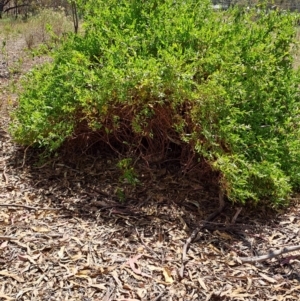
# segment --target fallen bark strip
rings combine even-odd
[[[296,246],[294,246],[284,247],[278,250],[270,250],[269,253],[264,255],[252,257],[239,257],[239,260],[243,263],[249,263],[260,262],[277,257],[278,256],[286,253],[295,251],[300,250],[300,245]]]
[[[8,241],[13,240],[17,240],[17,238],[9,236],[0,236],[0,240]]]
[[[186,260],[186,256],[190,245],[196,237],[200,230],[206,227],[207,224],[218,216],[223,210],[225,206],[224,197],[224,193],[222,189],[219,194],[219,208],[210,215],[200,226],[195,229],[187,240],[183,248],[182,256],[182,260],[181,267],[179,271],[179,274],[182,279],[183,277]]]
[[[52,208],[44,207],[46,208],[38,207],[34,207],[25,205],[13,204],[0,204],[0,207],[18,207],[27,209],[32,210],[56,210],[54,211],[58,210],[62,210],[62,208]]]

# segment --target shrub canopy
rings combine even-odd
[[[220,172],[220,184],[231,201],[270,200],[274,204],[283,204],[292,191],[300,185],[299,72],[293,68],[293,54],[296,48],[295,40],[297,15],[275,11],[236,9],[225,11],[214,11],[209,0],[188,0],[184,1],[164,0],[137,1],[133,0],[77,1],[84,18],[84,34],[70,36],[54,54],[53,61],[28,73],[23,83],[23,90],[19,98],[19,104],[12,117],[11,131],[16,141],[25,145],[33,145],[54,151],[75,135],[79,135],[85,131],[95,132],[108,143],[112,137],[121,142],[166,153],[167,144],[171,141],[189,148],[197,154],[199,160],[206,160],[213,169]]]

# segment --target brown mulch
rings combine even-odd
[[[7,91],[1,95],[0,144],[0,300],[124,300],[298,300],[300,292],[300,251],[294,252],[261,262],[242,264],[238,258],[265,254],[274,249],[300,244],[300,205],[296,198],[291,200],[291,205],[288,210],[276,211],[262,207],[254,208],[244,208],[233,223],[237,207],[229,203],[221,214],[200,231],[188,250],[183,277],[179,275],[184,244],[191,234],[218,206],[218,192],[216,187],[209,182],[190,175],[181,176],[178,164],[170,162],[154,165],[150,168],[143,162],[137,162],[136,167],[140,181],[135,188],[125,182],[120,182],[120,171],[116,166],[117,159],[106,153],[75,154],[73,158],[62,155],[40,162],[36,151],[22,148],[15,144],[7,132],[7,125],[9,121],[7,101],[12,95],[9,89],[2,89],[15,77],[0,77],[2,90]]]

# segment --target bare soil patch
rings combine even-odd
[[[0,300],[7,300],[177,300],[298,300],[300,292],[300,269],[299,252],[294,252],[261,262],[241,264],[238,258],[268,254],[270,250],[300,244],[300,206],[296,197],[288,210],[274,211],[260,206],[256,209],[244,208],[233,224],[232,220],[237,208],[227,202],[224,212],[199,232],[197,237],[188,250],[183,279],[179,276],[183,246],[190,235],[218,206],[218,190],[207,180],[191,174],[181,175],[177,162],[163,162],[149,167],[143,162],[137,162],[140,183],[135,187],[119,181],[120,171],[115,164],[118,158],[112,156],[104,149],[100,153],[61,155],[40,163],[37,151],[23,148],[15,144],[7,132],[8,114],[17,96],[8,87],[36,63],[42,62],[45,58],[33,61],[24,51],[24,40],[16,38],[9,51],[17,59],[23,57],[21,73],[0,76],[1,89],[0,152]],[[125,192],[125,200],[121,203],[118,193],[120,189]]]

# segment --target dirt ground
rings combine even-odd
[[[182,176],[176,163],[163,163],[148,167],[142,162],[137,163],[140,182],[135,189],[119,181],[120,171],[114,166],[117,158],[106,153],[61,155],[40,163],[36,151],[15,145],[7,131],[10,111],[15,104],[17,97],[12,88],[17,84],[20,77],[36,64],[43,62],[45,58],[33,58],[24,50],[25,43],[20,36],[6,42],[6,55],[0,53],[0,102],[1,106],[0,127],[0,300],[101,300],[105,301],[146,300],[252,300],[299,300],[300,290],[300,251],[292,252],[259,262],[243,263],[241,259],[265,254],[272,255],[270,251],[300,245],[300,205],[296,197],[292,199],[288,210],[280,210],[244,208],[235,220],[237,206],[227,203],[224,211],[214,220],[201,229],[187,251],[182,275],[183,247],[190,236],[218,206],[218,192],[216,187],[203,179],[188,175]],[[120,201],[119,190],[125,191],[124,201]],[[13,64],[19,64],[19,70],[12,72]]]

